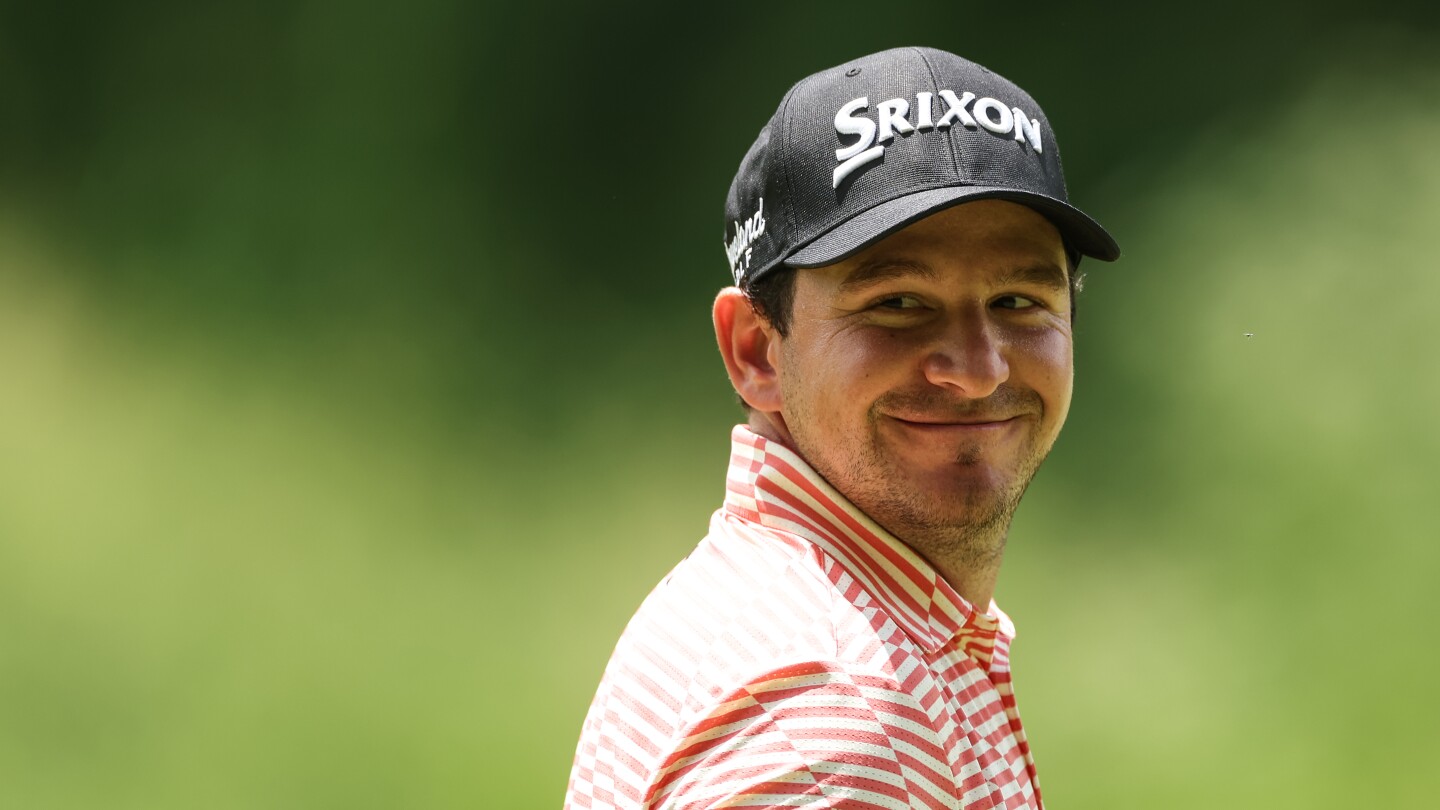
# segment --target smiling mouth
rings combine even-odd
[[[904,425],[924,429],[933,428],[937,429],[952,428],[973,428],[978,429],[990,427],[998,427],[1010,424],[1020,418],[1019,416],[1003,417],[970,417],[958,419],[909,419],[893,416],[889,418]]]

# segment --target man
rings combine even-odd
[[[1054,134],[1037,104],[1019,88],[986,69],[943,51],[908,47],[874,54],[812,76],[793,86],[742,162],[727,199],[726,251],[735,283],[714,301],[714,325],[727,372],[748,413],[748,424],[735,427],[726,498],[699,547],[649,595],[618,643],[582,731],[567,795],[567,807],[688,808],[793,806],[847,808],[1040,808],[1036,770],[1012,693],[1008,653],[1014,627],[991,599],[1013,511],[1065,420],[1071,394],[1073,296],[1079,255],[1115,260],[1119,248],[1099,225],[1068,203]]]

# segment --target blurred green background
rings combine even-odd
[[[121,4],[4,4],[0,11],[0,805],[21,808],[546,808],[560,805],[579,726],[614,639],[651,585],[696,542],[722,495],[729,426],[740,418],[711,340],[708,303],[727,277],[721,246],[722,199],[736,164],[786,88],[802,75],[886,46],[930,43],[1000,70],[1039,98],[1060,133],[1073,199],[1107,225],[1126,251],[1118,265],[1093,264],[1079,307],[1077,399],[1065,434],[1020,511],[998,597],[1021,629],[1015,652],[1019,696],[1052,808],[1434,807],[1439,631],[1432,602],[1440,563],[1436,225],[1440,222],[1440,18],[1434,4],[1367,6],[1354,2],[1035,4],[557,4],[268,2],[216,5],[162,1]]]

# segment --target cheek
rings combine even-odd
[[[863,415],[878,396],[893,387],[907,363],[903,341],[893,334],[856,330],[835,333],[807,341],[802,345],[790,344],[785,354],[787,401],[798,407],[803,406],[811,410],[811,416],[825,421],[850,420],[857,414]]]
[[[827,375],[835,382],[834,390],[846,399],[843,404],[853,409],[864,409],[886,391],[902,383],[907,370],[916,368],[914,347],[908,345],[903,336],[887,330],[873,329],[858,329],[852,332],[840,335],[828,344],[824,357],[818,358]]]
[[[1073,343],[1068,335],[1058,332],[1052,332],[1026,342],[1025,361],[1029,383],[1043,399],[1048,416],[1058,424],[1063,422],[1068,411],[1073,389]]]

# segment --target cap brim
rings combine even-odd
[[[954,186],[913,193],[875,206],[839,223],[800,248],[784,260],[784,264],[800,268],[820,267],[840,261],[882,238],[942,209],[963,203],[983,199],[1006,199],[1028,206],[1045,216],[1056,226],[1069,248],[1087,256],[1106,261],[1114,261],[1120,254],[1118,245],[1105,229],[1086,214],[1064,202],[1041,194],[995,186]]]

